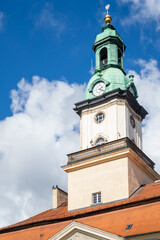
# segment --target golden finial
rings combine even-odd
[[[111,17],[108,13],[109,7],[110,9],[110,4],[109,4],[105,6],[106,11],[107,9],[107,14],[104,19],[105,23],[108,25],[111,23],[112,19]]]

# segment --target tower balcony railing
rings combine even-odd
[[[68,157],[68,164],[72,164],[77,162],[82,161],[95,157],[106,154],[112,153],[112,152],[124,149],[130,148],[136,152],[153,170],[154,168],[154,162],[149,158],[128,138],[123,138],[118,140],[117,140],[97,146],[93,147],[73,153],[67,155]]]

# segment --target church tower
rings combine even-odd
[[[85,100],[75,104],[75,111],[80,117],[80,152],[68,154],[68,164],[62,168],[68,173],[68,211],[90,207],[96,204],[102,204],[129,198],[141,185],[150,183],[160,178],[160,177],[154,169],[154,163],[142,152],[142,122],[148,112],[137,102],[138,94],[134,82],[134,76],[131,75],[127,78],[123,68],[123,59],[125,47],[122,39],[115,29],[111,24],[112,19],[108,12],[107,7],[107,14],[104,20],[106,24],[101,33],[97,35],[92,48],[95,52],[96,66],[95,72],[89,81],[85,94]]]

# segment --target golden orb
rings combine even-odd
[[[105,23],[108,25],[111,23],[112,19],[110,15],[108,14],[107,14],[104,19]]]

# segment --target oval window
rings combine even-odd
[[[95,117],[96,124],[97,123],[101,123],[104,119],[104,113],[100,112],[102,113],[98,113]]]

